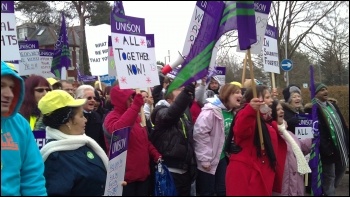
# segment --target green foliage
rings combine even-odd
[[[41,24],[50,23],[52,22],[51,13],[53,11],[51,7],[50,6],[48,1],[15,1],[15,9],[16,11],[20,11],[28,20],[24,22]]]

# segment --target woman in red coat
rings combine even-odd
[[[266,195],[271,196],[273,191],[281,192],[281,187],[287,148],[285,142],[278,133],[277,123],[271,119],[271,111],[261,116],[261,122],[264,144],[264,151],[261,150],[257,124],[257,112],[262,105],[271,105],[273,100],[272,100],[270,92],[266,86],[257,86],[257,94],[259,98],[253,98],[252,89],[248,89],[244,96],[245,104],[243,108],[238,112],[235,118],[235,124],[233,128],[235,143],[243,149],[238,153],[230,155],[229,162],[226,173],[226,196],[259,196]]]
[[[139,93],[135,95],[135,91],[131,89],[120,89],[119,85],[112,87],[110,94],[111,103],[113,104],[114,108],[105,118],[104,125],[107,148],[109,153],[110,145],[110,138],[112,133],[116,130],[127,127],[131,127],[131,131],[129,137],[126,164],[125,178],[124,179],[127,183],[127,185],[123,187],[123,196],[148,196],[150,169],[150,157],[153,158],[154,162],[158,162],[161,156],[160,154],[148,139],[148,134],[146,128],[141,126],[141,119],[139,113],[144,102],[141,94]]]

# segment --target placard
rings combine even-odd
[[[39,45],[38,41],[32,40],[34,41],[20,41],[18,42],[19,46],[20,59],[19,64],[19,68],[18,72],[20,76],[26,75],[37,74],[40,68],[41,64],[40,58]]]
[[[295,128],[295,135],[300,139],[313,138],[313,123],[312,118],[310,114],[300,114],[298,115],[297,115],[299,122],[298,124]]]
[[[51,71],[51,66],[53,58],[54,52],[54,50],[46,49],[39,49],[40,57],[41,66],[40,67],[38,70],[39,70],[37,73],[42,76],[46,78],[55,77],[55,76]]]
[[[277,41],[277,37],[278,33],[277,28],[269,25],[266,28],[265,39],[264,37],[263,54],[263,61],[264,71],[267,72],[271,72],[275,73],[280,74],[280,68],[278,50]]]

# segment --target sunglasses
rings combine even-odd
[[[95,97],[90,96],[85,99],[90,100],[94,99],[96,101],[100,100],[96,97]]]
[[[52,90],[49,88],[37,88],[33,90],[36,90],[34,91],[41,93],[45,91],[48,92]]]

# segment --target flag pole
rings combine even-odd
[[[247,54],[249,62],[250,70],[251,84],[253,93],[253,97],[257,98],[256,84],[255,83],[253,69],[253,64],[251,59],[251,55],[250,48],[247,50]],[[257,112],[257,116],[258,130],[260,142],[262,152],[263,151],[265,150],[263,138],[262,131],[261,122],[261,118],[259,110]]]
[[[272,84],[272,88],[276,88],[275,81],[275,76],[273,72],[271,72],[271,78]]]
[[[243,85],[245,81],[245,77],[246,67],[247,61],[248,51],[246,51],[246,52],[243,65],[242,78],[242,85]]]

